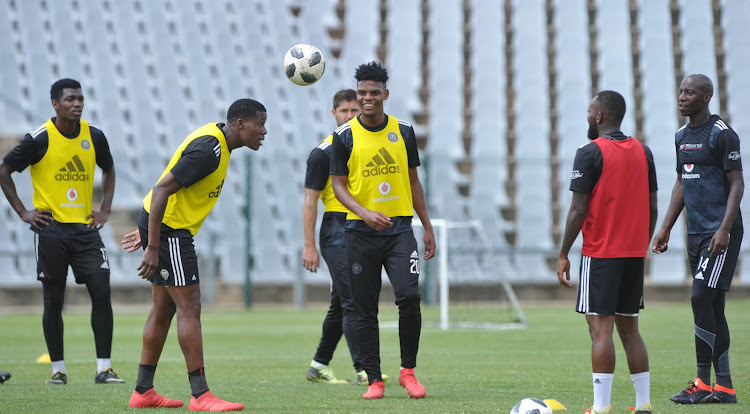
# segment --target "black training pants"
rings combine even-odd
[[[367,372],[370,383],[376,380],[382,380],[380,365],[378,314],[379,297],[382,284],[381,269],[384,267],[394,290],[395,302],[399,309],[399,333],[401,353],[401,367],[406,368],[415,368],[421,329],[420,297],[418,284],[419,274],[419,257],[417,251],[417,243],[411,230],[393,235],[375,235],[347,229],[346,233],[347,249],[347,263],[354,300],[357,311],[357,330],[364,368]]]
[[[347,341],[355,370],[359,371],[363,369],[356,330],[356,313],[349,282],[350,276],[347,265],[346,244],[321,247],[321,253],[328,266],[332,281],[329,309],[323,323],[323,331],[319,345],[314,358],[317,362],[328,365],[333,356],[334,352],[343,333]]]

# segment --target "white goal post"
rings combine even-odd
[[[437,247],[440,320],[439,325],[443,331],[451,328],[510,329],[520,329],[525,328],[529,325],[512,287],[500,270],[502,268],[497,257],[480,221],[450,221],[442,219],[431,220],[435,234]],[[469,262],[483,260],[488,261],[483,266],[475,263],[472,267],[474,273],[479,275],[484,283],[498,284],[501,288],[500,293],[504,295],[504,301],[498,300],[496,306],[502,305],[510,308],[513,315],[508,321],[483,321],[481,317],[473,321],[471,317],[460,320],[451,317],[451,286],[463,282],[458,275],[463,269],[451,268],[450,259],[459,253],[455,242],[462,244],[466,258]],[[467,237],[452,239],[451,232],[462,232]],[[483,304],[490,306],[489,312],[492,313],[493,301],[484,301]],[[422,227],[419,221],[415,220],[415,227]],[[463,283],[472,283],[464,280]],[[475,313],[469,309],[469,313]]]

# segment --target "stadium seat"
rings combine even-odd
[[[716,69],[716,57],[714,53],[705,53],[709,50],[714,50],[714,33],[712,5],[706,2],[679,0],[680,10],[679,26],[681,30],[682,64],[682,69],[685,75],[700,73],[706,75],[714,82],[714,94],[709,106],[712,113],[719,113],[719,103],[720,87]]]
[[[618,92],[625,98],[627,110],[621,126],[622,131],[626,134],[635,135],[635,103],[633,91],[634,85],[632,66],[631,43],[628,0],[596,0],[597,10],[596,18],[598,62],[595,63],[599,76],[598,90],[613,90]]]
[[[418,96],[421,79],[421,17],[419,3],[410,1],[406,2],[396,0],[388,0],[389,17],[388,22],[386,67],[396,67],[400,69],[390,71],[388,85],[391,95],[387,103],[386,112],[412,123],[413,114],[421,109],[421,104]]]
[[[411,1],[346,1],[340,21],[338,0],[241,0],[177,2],[173,0],[83,3],[64,1],[13,1],[0,7],[0,81],[4,85],[0,101],[0,127],[4,134],[24,134],[53,116],[48,89],[56,76],[81,78],[88,105],[83,117],[103,128],[118,168],[115,208],[137,209],[145,192],[162,172],[173,150],[192,129],[207,122],[223,120],[229,102],[248,95],[265,103],[269,114],[267,143],[260,152],[235,154],[217,212],[197,241],[202,252],[217,252],[221,276],[239,284],[244,278],[245,222],[238,218],[247,206],[252,213],[253,278],[259,283],[286,283],[296,278],[301,242],[301,201],[306,157],[312,147],[335,127],[328,111],[333,92],[353,85],[353,68],[377,57],[381,29],[386,29],[386,64],[390,73],[391,98],[386,104],[386,112],[412,123],[416,114],[429,114],[429,124],[413,126],[428,141],[422,153],[431,216],[456,220],[481,219],[495,248],[502,250],[517,280],[552,280],[544,252],[552,251],[552,203],[559,205],[563,223],[570,200],[569,179],[576,148],[586,143],[586,108],[591,98],[590,47],[595,48],[599,89],[613,88],[625,96],[629,108],[622,132],[635,135],[635,89],[631,46],[639,52],[642,132],[656,159],[660,210],[665,211],[674,178],[674,133],[678,126],[670,0],[594,0],[597,43],[590,46],[587,0],[512,0],[508,9],[501,2],[448,0]],[[727,93],[723,115],[742,138],[750,135],[750,98],[741,92],[750,88],[745,72],[750,62],[749,6],[744,0],[722,0],[713,3],[677,0],[683,72],[708,74],[716,85],[711,111],[718,112],[719,92]],[[288,82],[279,67],[284,52],[295,42],[318,45],[327,58],[326,76],[314,86],[301,88]],[[685,262],[661,256],[653,259],[651,283],[679,283]],[[141,283],[133,274],[139,255],[121,255],[110,245],[114,284]],[[30,285],[36,283],[26,269],[33,258],[18,251],[0,259]],[[32,234],[13,213],[1,218],[10,237],[25,237]],[[714,50],[713,7],[720,7],[723,51]],[[14,175],[21,198],[31,204],[31,183],[26,172]],[[672,231],[671,248],[685,250],[683,221]],[[629,9],[636,7],[639,44],[631,45]],[[723,52],[726,85],[719,85],[715,54]],[[427,101],[420,100],[422,68],[430,72]],[[499,212],[505,204],[517,207],[516,220],[508,223]],[[208,246],[211,231],[229,230],[215,245]],[[332,38],[327,31],[344,27],[344,38]],[[517,235],[513,253],[503,233]],[[506,194],[508,176],[515,177],[514,193]],[[244,157],[252,159],[252,174],[245,174]],[[457,162],[473,167],[473,173],[460,173]],[[254,189],[250,198],[244,193],[248,176]],[[512,87],[513,105],[507,105],[507,88]],[[73,50],[56,41],[61,38],[70,39]],[[554,36],[554,49],[548,50],[547,34]],[[464,110],[470,111],[471,125],[464,125]],[[551,188],[560,185],[559,197],[553,199]],[[553,119],[558,142],[550,140]],[[549,69],[548,52],[554,52],[555,62]],[[515,161],[513,175],[507,169],[508,159]],[[487,270],[474,262],[471,273]],[[547,85],[551,68],[556,84]],[[750,196],[741,205],[750,212]],[[512,13],[507,29],[505,11]],[[331,52],[341,47],[340,59]],[[508,126],[514,133],[508,143]],[[72,24],[55,25],[61,19]]]
[[[346,3],[345,24],[346,31],[341,58],[342,64],[342,69],[345,73],[349,73],[360,64],[377,59],[376,50],[379,39],[378,21],[379,11],[379,2],[374,0],[361,0]]]
[[[750,13],[750,5],[747,1],[735,0],[723,0],[722,27],[724,31],[725,69],[728,75],[726,89],[728,93],[726,113],[722,116],[730,115],[731,119],[730,125],[737,133],[741,139],[750,136],[750,119],[746,116],[750,111],[750,95],[735,92],[750,89],[750,82],[744,74],[746,70],[750,65],[750,28],[747,17]],[[743,197],[743,206],[747,205],[746,211],[750,211],[750,197]]]
[[[473,97],[471,106],[472,118],[472,135],[471,154],[473,158],[483,157],[497,157],[500,164],[507,155],[506,124],[506,95],[505,52],[503,47],[504,41],[504,32],[502,28],[504,23],[503,8],[492,2],[478,2],[472,10],[471,17],[471,41],[472,51],[470,65],[472,72],[471,88]],[[494,47],[483,47],[487,44],[497,45]]]
[[[554,2],[555,58],[555,67],[557,75],[556,95],[557,99],[556,106],[558,114],[557,121],[557,129],[559,140],[557,153],[560,163],[558,176],[569,179],[573,159],[577,148],[587,142],[586,136],[587,128],[586,118],[588,105],[591,99],[591,79],[588,75],[589,67],[589,59],[588,48],[589,40],[587,31],[588,23],[586,4],[585,0],[578,0],[574,2],[563,0],[558,0]],[[567,189],[567,183],[563,188]]]

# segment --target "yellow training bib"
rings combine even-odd
[[[189,135],[176,150],[165,170],[160,177],[159,181],[167,174],[180,159],[185,148],[195,139],[205,136],[213,136],[218,139],[221,152],[219,165],[216,170],[201,180],[186,188],[182,188],[174,194],[169,197],[164,216],[163,223],[174,229],[186,229],[193,235],[197,234],[203,223],[217,201],[221,191],[228,167],[230,155],[224,134],[214,122],[203,126]],[[150,213],[151,201],[153,189],[151,190],[143,200],[144,209]]]
[[[358,203],[369,210],[381,212],[390,217],[405,216],[413,217],[413,206],[406,146],[400,131],[398,120],[389,115],[387,125],[383,130],[376,132],[369,131],[362,126],[357,118],[353,118],[349,123],[352,135],[352,151],[348,163],[349,172],[348,179],[348,188]],[[362,220],[356,214],[349,212],[347,216],[347,220]]]
[[[88,121],[80,120],[80,131],[78,136],[74,138],[68,138],[62,135],[50,118],[44,125],[48,136],[48,148],[43,158],[29,168],[34,191],[32,200],[36,209],[40,210],[44,209],[51,210],[54,220],[63,223],[88,223],[87,217],[92,213],[93,182],[96,163],[96,154],[91,137]]]

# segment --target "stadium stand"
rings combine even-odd
[[[415,125],[425,168],[420,168],[432,217],[460,221],[480,219],[493,247],[507,262],[510,281],[555,281],[548,260],[554,254],[570,200],[568,181],[576,149],[586,142],[586,108],[595,89],[614,89],[625,95],[629,110],[622,129],[651,145],[657,163],[660,211],[665,211],[674,177],[674,132],[682,121],[676,112],[675,97],[681,75],[700,71],[713,79],[716,86],[711,111],[721,113],[742,137],[750,135],[748,80],[744,74],[750,53],[750,8],[743,0],[504,0],[500,2],[456,0],[318,0],[190,0],[7,1],[0,3],[0,134],[7,149],[50,116],[49,85],[58,77],[76,77],[83,83],[87,106],[83,115],[107,134],[119,170],[114,209],[130,218],[184,136],[202,123],[221,120],[228,104],[242,96],[256,97],[269,108],[268,135],[261,151],[235,153],[221,202],[196,240],[200,255],[215,259],[216,271],[225,282],[240,283],[249,271],[255,283],[290,284],[300,273],[302,187],[307,153],[335,127],[329,113],[330,98],[337,89],[354,86],[352,69],[360,63],[380,57],[389,69],[391,94],[385,110]],[[1,202],[0,229],[12,242],[0,248],[0,265],[10,270],[0,286],[34,285],[31,233],[5,202]],[[303,88],[284,80],[280,60],[294,43],[315,43],[327,58],[326,75],[316,85]],[[677,284],[686,282],[683,224],[675,227],[668,258],[650,260],[650,284]],[[119,237],[134,224],[127,221],[104,230],[113,270],[113,284],[132,284],[137,257],[118,252]],[[27,173],[13,175],[25,204],[32,203]],[[750,260],[741,260],[742,274],[750,270]],[[307,283],[322,283],[326,280],[306,275]],[[744,210],[750,209],[750,197],[745,197]]]
[[[637,25],[640,30],[640,60],[643,112],[643,136],[639,137],[651,148],[657,166],[657,178],[659,186],[658,198],[661,218],[669,204],[672,188],[676,179],[674,134],[677,129],[677,114],[674,102],[675,92],[672,84],[674,77],[672,73],[659,68],[674,68],[672,49],[672,43],[669,38],[670,30],[670,12],[668,0],[652,1],[639,1],[640,12]],[[650,260],[650,269],[653,274],[659,274],[663,282],[679,283],[684,280],[685,275],[688,271],[683,251],[685,244],[685,225],[682,217],[673,230],[670,242],[670,250],[660,257],[665,260]]]

